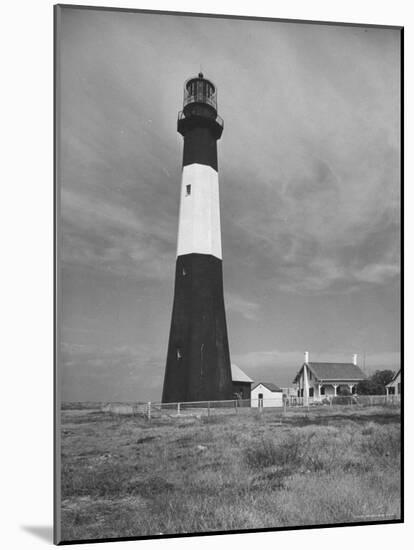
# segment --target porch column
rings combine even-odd
[[[352,395],[352,391],[354,386],[356,385],[354,384],[348,384],[351,395]]]
[[[322,384],[318,384],[318,397],[320,398],[322,397],[321,392]]]
[[[303,404],[307,406],[309,403],[309,386],[307,369],[307,365],[305,364],[303,368],[303,372],[304,382],[303,384],[304,388],[303,395],[304,397]]]
[[[337,390],[338,384],[332,384],[332,385],[334,389],[334,396],[337,396]]]

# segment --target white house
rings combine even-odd
[[[394,377],[385,387],[387,396],[392,395],[401,395],[401,370],[398,370]]]
[[[293,381],[297,386],[297,393],[298,397],[303,397],[304,405],[312,401],[321,401],[327,397],[334,397],[341,392],[342,387],[347,389],[351,394],[355,394],[357,384],[366,378],[366,376],[357,364],[357,356],[354,355],[352,363],[309,362],[309,353],[305,351],[305,362],[301,367]]]
[[[251,394],[251,407],[279,407],[283,406],[283,390],[272,383],[264,382],[258,382],[252,387]]]

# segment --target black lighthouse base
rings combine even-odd
[[[210,401],[232,399],[232,383],[230,358],[225,313],[223,293],[222,261],[214,256],[194,253],[177,257],[173,309],[162,398],[162,402]]]

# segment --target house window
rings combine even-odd
[[[325,387],[323,386],[321,386],[320,391],[320,395],[325,395]]]
[[[401,383],[398,383],[397,386],[397,393],[400,394],[401,394]]]
[[[309,389],[309,397],[314,397],[314,388],[312,387],[310,388]]]
[[[388,394],[391,395],[395,395],[395,387],[392,387],[392,386],[388,388]]]
[[[190,196],[191,194],[191,184],[187,185],[186,186],[186,196]]]

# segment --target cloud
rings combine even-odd
[[[138,401],[159,400],[164,373],[165,357],[154,355],[148,347],[116,346],[105,349],[100,346],[92,344],[78,344],[67,342],[62,342],[61,350],[62,401],[78,400],[83,401]]]
[[[250,301],[239,295],[231,292],[225,292],[225,302],[227,311],[232,311],[239,314],[246,319],[250,321],[257,321],[259,318],[259,314],[261,306],[257,303]]]
[[[379,170],[375,169],[368,180],[361,178],[358,184],[348,178],[358,178],[358,169],[351,175],[343,174],[345,166],[340,166],[335,158],[335,151],[330,150],[331,161],[315,160],[308,156],[300,159],[301,167],[288,167],[292,175],[283,181],[275,181],[272,187],[267,187],[265,181],[255,181],[254,196],[248,181],[242,195],[243,199],[235,202],[234,211],[229,199],[229,207],[232,211],[229,221],[224,224],[230,235],[229,241],[244,241],[249,254],[239,258],[240,246],[232,253],[229,245],[224,249],[232,255],[230,261],[242,264],[243,268],[252,271],[253,265],[257,276],[275,284],[279,290],[304,294],[349,292],[373,285],[388,284],[399,277],[399,238],[400,234],[398,201],[395,196],[395,188],[382,172],[382,162]],[[244,183],[242,175],[237,181],[237,186],[242,188]],[[355,158],[348,162],[359,163],[359,154],[355,154]]]
[[[112,198],[107,199],[96,193],[88,195],[85,191],[63,188],[61,197],[62,231],[62,261],[73,265],[81,265],[95,269],[108,271],[116,275],[128,276],[138,279],[154,279],[161,280],[169,278],[174,259],[173,255],[175,239],[168,225],[162,220],[156,224],[149,222],[148,217],[132,204],[128,206]]]
[[[275,349],[271,350],[265,350],[249,352],[244,354],[238,354],[233,356],[234,362],[247,365],[252,369],[277,365],[284,365],[289,366],[302,364],[304,360],[304,351],[298,350],[291,350],[287,351]],[[351,362],[354,354],[356,350],[351,350],[347,352],[310,352],[310,361],[323,362]],[[400,352],[393,351],[391,352],[371,352],[365,354],[365,361],[372,365],[378,364],[380,366],[388,364],[398,364],[400,361]],[[359,352],[358,357],[359,364],[362,364],[363,358],[363,352]]]
[[[296,366],[303,363],[304,352],[298,351],[283,351],[275,349],[271,350],[266,350],[249,352],[244,354],[236,354],[232,356],[232,359],[241,366],[248,367],[251,371],[265,367],[273,367],[277,365],[292,366]]]
[[[360,281],[365,281],[371,283],[381,283],[391,278],[398,277],[400,273],[400,269],[399,265],[395,264],[371,264],[366,266],[357,273],[356,276]]]

